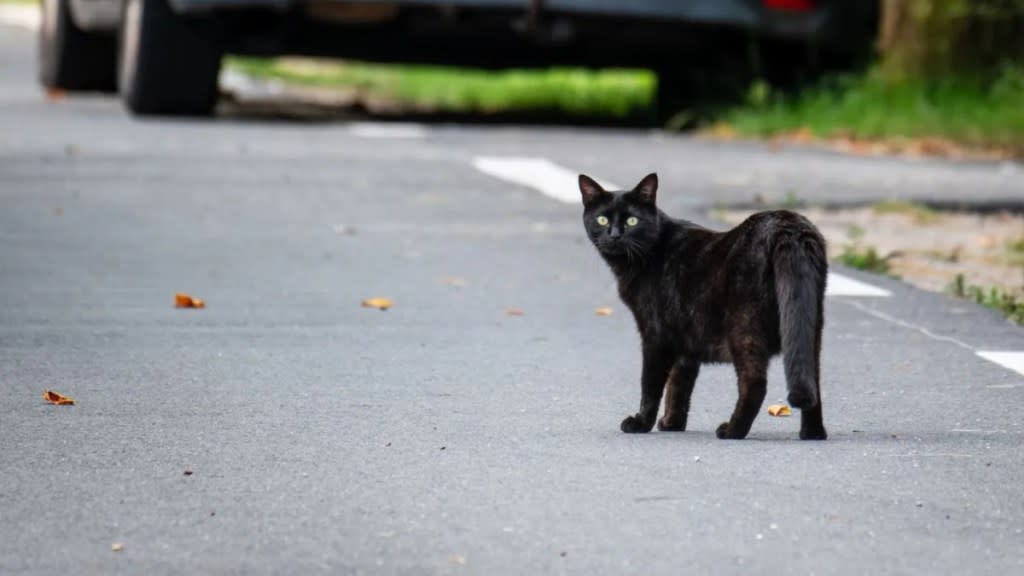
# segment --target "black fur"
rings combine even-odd
[[[633,313],[641,337],[643,358],[640,411],[621,422],[622,432],[648,432],[653,428],[664,391],[666,412],[657,423],[660,430],[685,430],[691,394],[701,363],[731,362],[737,372],[739,395],[732,417],[717,428],[718,438],[745,438],[765,398],[769,360],[782,351],[791,406],[801,409],[801,439],[825,439],[820,394],[820,356],[827,268],[825,240],[805,217],[789,211],[761,212],[728,232],[715,232],[689,222],[670,218],[656,207],[657,176],[651,173],[629,192],[607,192],[588,176],[580,175],[579,183],[584,205],[584,224],[587,234],[617,279],[620,297]]]

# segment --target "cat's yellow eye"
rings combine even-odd
[[[604,216],[598,216],[596,219],[597,223],[602,226],[608,226],[609,222],[608,218]]]
[[[637,217],[632,216],[628,218],[627,218],[626,222],[627,226],[635,226],[637,225],[639,221]]]

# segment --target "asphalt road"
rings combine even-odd
[[[85,97],[47,101],[34,84],[31,35],[0,26],[0,574],[542,574],[817,573],[1007,574],[1024,572],[1024,460],[1024,375],[979,356],[978,351],[1024,352],[1024,331],[977,307],[848,270],[839,272],[890,292],[889,297],[829,297],[823,381],[829,442],[798,442],[798,419],[759,417],[747,441],[718,441],[712,432],[735,402],[734,378],[728,367],[705,368],[697,384],[688,432],[623,435],[617,426],[639,401],[639,341],[602,263],[583,238],[578,208],[476,169],[478,157],[537,157],[626,185],[657,169],[667,210],[703,221],[708,206],[795,194],[806,200],[844,202],[891,196],[997,202],[1022,197],[1021,166],[852,158],[819,152],[709,143],[640,132],[551,128],[303,124],[241,118],[200,121],[130,119],[113,98]],[[204,311],[172,308],[176,291],[189,292],[208,301]],[[785,398],[781,369],[776,363],[770,376],[768,401]],[[386,313],[359,307],[368,296],[388,296],[396,304]],[[75,397],[73,408],[42,403],[46,388]],[[610,318],[593,314],[598,306],[613,306]]]

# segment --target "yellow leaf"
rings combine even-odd
[[[116,542],[111,545],[111,550],[115,552],[119,552],[123,550],[123,544]]]
[[[790,407],[786,405],[776,404],[768,406],[768,414],[772,416],[779,417],[786,417],[791,416],[792,412]]]
[[[74,405],[75,403],[74,399],[60,394],[50,390],[45,390],[43,393],[44,400],[52,404],[59,405]]]
[[[506,314],[509,316],[524,316],[525,314],[526,313],[522,310],[517,308],[510,308],[506,310]]]
[[[609,316],[613,314],[613,309],[609,307],[600,307],[595,310],[596,315],[601,316]]]
[[[390,299],[379,297],[371,298],[362,301],[361,306],[369,308],[374,308],[380,310],[387,310],[393,305]]]
[[[201,299],[196,298],[184,293],[175,293],[175,308],[193,308],[200,309],[205,307],[205,302]]]

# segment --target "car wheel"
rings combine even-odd
[[[118,83],[124,104],[133,113],[141,115],[188,115],[199,116],[211,114],[216,103],[221,55],[217,40],[216,22],[211,18],[181,15],[174,12],[166,0],[125,0],[118,50]]]
[[[45,88],[75,91],[97,91],[112,92],[116,90],[116,39],[114,35],[88,32],[79,28],[72,19],[70,0],[43,0],[41,7],[42,15],[38,36],[38,79]]]

